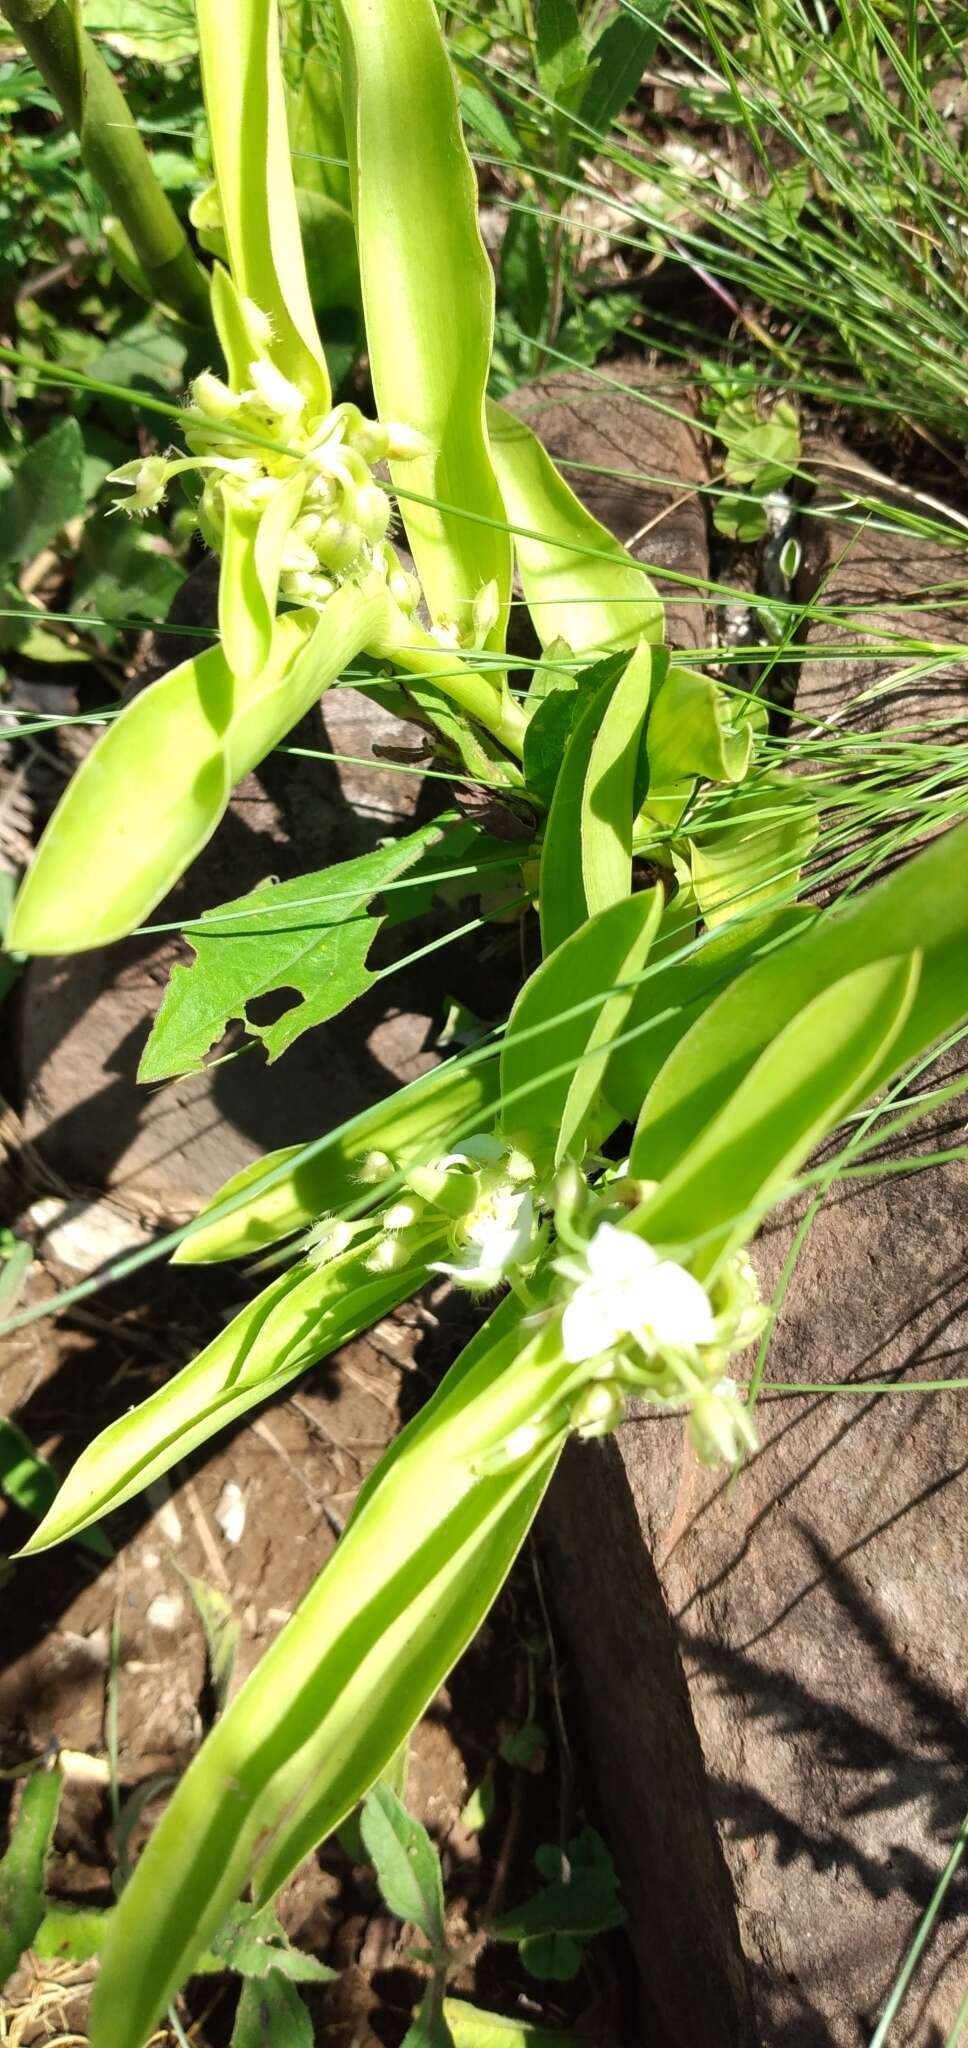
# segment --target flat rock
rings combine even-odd
[[[652,2047],[865,2048],[945,1863],[963,1815],[967,1752],[961,1624],[967,1590],[968,1440],[961,1394],[843,1395],[764,1393],[757,1414],[762,1447],[732,1484],[698,1465],[678,1420],[643,1411],[604,1446],[572,1446],[552,1489],[542,1523],[558,1612],[582,1694],[608,1837],[622,1876]],[[968,1167],[961,1163],[914,1175],[840,1183],[819,1211],[795,1266],[766,1366],[769,1380],[800,1385],[935,1380],[963,1374],[968,1332],[965,1247]],[[826,600],[857,606],[851,641],[880,628],[964,642],[968,613],[933,609],[915,623],[918,596],[932,583],[958,581],[959,555],[852,528],[837,567],[838,530],[825,527]],[[855,697],[898,666],[890,655],[805,666],[796,708],[810,719],[851,714],[855,727],[965,718],[965,671],[940,663],[903,718],[899,694],[858,706]],[[942,2048],[964,1995],[965,1878],[956,1882],[890,2038],[902,2048]],[[792,1204],[772,1217],[753,1251],[767,1297],[778,1283],[802,1213]],[[952,1146],[964,1133],[957,1102],[934,1113],[929,1145]],[[948,1077],[965,1068],[964,1047],[940,1064]]]
[[[560,372],[532,383],[503,402],[529,424],[561,466],[563,475],[588,508],[652,572],[656,589],[665,602],[668,644],[682,651],[708,645],[704,587],[710,575],[706,515],[700,489],[709,477],[701,437],[690,421],[682,388],[665,385],[640,357],[630,357],[593,372]]]

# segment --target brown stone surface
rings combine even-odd
[[[827,517],[810,516],[803,523],[804,552],[796,596],[843,615],[835,620],[818,619],[809,627],[796,701],[797,721],[834,720],[850,730],[910,729],[929,721],[941,725],[950,720],[968,721],[965,677],[968,645],[968,533],[951,526],[952,544]],[[815,504],[819,507],[856,492],[891,502],[868,468],[839,444],[826,441],[806,448],[805,461],[819,482]],[[879,651],[850,656],[839,662],[811,658],[811,653],[842,643],[875,643]],[[937,654],[910,655],[896,650],[901,638],[937,647]],[[900,499],[908,512],[938,518],[928,507]],[[959,650],[947,659],[946,646]]]
[[[706,516],[699,488],[708,478],[701,437],[685,418],[670,417],[663,406],[683,413],[688,407],[681,388],[668,388],[638,356],[589,372],[558,372],[519,391],[503,402],[528,422],[560,464],[565,478],[597,518],[628,547],[635,558],[654,571],[655,586],[666,602],[668,644],[683,650],[709,645],[702,585],[710,576]],[[697,590],[663,576],[663,570],[697,581]],[[596,468],[618,473],[595,474]]]

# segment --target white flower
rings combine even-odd
[[[449,1274],[466,1287],[489,1289],[498,1286],[509,1268],[523,1262],[531,1252],[534,1234],[534,1208],[530,1191],[505,1184],[486,1188],[458,1226],[461,1249],[454,1261],[436,1261],[434,1269]]]
[[[714,1316],[706,1292],[697,1280],[674,1261],[662,1259],[640,1236],[603,1221],[585,1250],[585,1270],[564,1310],[562,1325],[563,1350],[569,1362],[579,1363],[620,1347],[628,1338],[634,1339],[648,1354],[660,1350],[691,1351],[715,1338]],[[575,1269],[569,1260],[561,1268],[572,1278]]]

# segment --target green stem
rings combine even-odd
[[[162,189],[123,94],[93,41],[81,26],[79,0],[2,0],[3,11],[79,138],[82,159],[127,233],[154,298],[164,302],[193,325],[207,325],[210,319],[207,279],[195,258],[179,220]]]
[[[489,733],[520,762],[528,719],[509,689],[502,673],[500,681],[463,666],[459,652],[443,648],[416,624],[407,625],[399,614],[401,631],[395,627],[378,645],[370,641],[369,652],[392,661],[400,668],[425,678]]]

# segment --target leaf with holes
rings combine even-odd
[[[231,1020],[241,1019],[252,1036],[262,1040],[271,1061],[284,1051],[306,1030],[338,1014],[377,978],[365,963],[383,917],[367,911],[374,894],[413,867],[442,837],[440,826],[430,826],[388,847],[285,883],[265,882],[245,896],[205,914],[189,936],[197,957],[190,967],[175,966],[141,1062],[138,1078],[149,1083],[202,1068],[205,1056],[224,1034]],[[261,997],[293,989],[301,1000],[270,1024],[256,1023],[247,1008]]]

